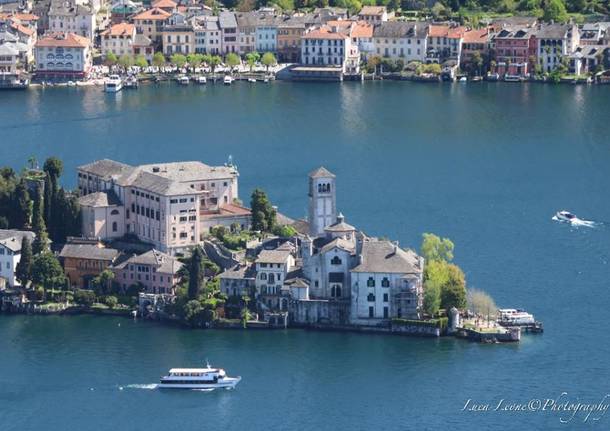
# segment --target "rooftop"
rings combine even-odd
[[[120,269],[124,268],[130,264],[141,265],[147,265],[155,267],[157,273],[171,274],[175,274],[179,271],[183,264],[175,258],[171,256],[154,249],[139,255],[134,255],[114,267]]]
[[[336,176],[329,171],[324,167],[322,166],[309,173],[309,177],[312,178],[325,177],[329,177],[333,178]]]
[[[136,32],[135,25],[129,23],[121,22],[123,23],[116,24],[112,26],[108,29],[102,32],[102,36],[134,36]]]
[[[290,252],[286,250],[262,250],[258,256],[256,260],[257,263],[263,263],[282,264],[286,263],[287,260],[290,255]]]
[[[138,14],[133,17],[134,20],[164,20],[168,19],[172,14],[162,9],[157,7],[153,7],[152,9],[146,10]]]
[[[63,258],[67,258],[88,259],[93,260],[114,261],[119,254],[119,251],[114,249],[101,247],[95,244],[66,244],[62,249],[59,256]]]
[[[92,193],[79,197],[78,201],[81,206],[94,207],[102,208],[103,207],[116,206],[121,205],[121,202],[113,191],[107,191],[105,192],[100,192]]]
[[[369,240],[363,242],[361,256],[362,254],[362,262],[351,271],[353,272],[388,273],[409,274],[420,273],[424,269],[420,267],[418,255],[411,250],[404,250],[390,241],[382,240]]]
[[[21,245],[24,237],[28,237],[31,243],[36,235],[33,232],[27,231],[14,230],[0,229],[0,245],[4,246],[13,252],[17,253],[21,251]]]
[[[386,7],[384,6],[363,6],[359,13],[359,15],[381,15],[387,11]]]

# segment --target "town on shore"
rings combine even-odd
[[[610,24],[602,14],[569,16],[562,0],[552,0],[519,9],[533,14],[482,18],[477,15],[453,14],[441,3],[415,13],[400,9],[417,2],[389,2],[388,6],[362,5],[357,1],[335,3],[346,7],[297,8],[290,1],[267,5],[253,11],[255,3],[246,1],[221,3],[198,0],[155,0],[148,2],[93,0],[58,0],[22,1],[0,0],[0,88],[23,88],[34,82],[46,84],[67,83],[71,85],[103,84],[107,75],[129,75],[134,79],[160,80],[169,73],[195,78],[201,83],[220,72],[225,76],[256,81],[258,77],[313,81],[322,80],[402,79],[429,82],[444,80],[492,80],[585,83],[610,83]]]
[[[323,166],[312,171],[304,181],[309,207],[307,219],[292,219],[278,211],[262,189],[253,190],[248,207],[240,200],[238,184],[239,172],[231,157],[225,165],[211,166],[198,161],[168,162],[134,166],[105,158],[76,168],[77,188],[71,192],[59,185],[64,163],[51,156],[41,168],[33,157],[19,174],[9,167],[0,169],[0,310],[7,312],[54,314],[89,313],[132,315],[202,328],[272,328],[299,327],[437,336],[451,333],[480,341],[519,341],[521,329],[512,316],[504,315],[485,292],[467,288],[463,271],[453,261],[454,244],[448,239],[424,233],[420,251],[401,247],[397,241],[374,237],[353,226],[337,208],[338,178]]]

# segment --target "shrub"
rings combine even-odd
[[[115,308],[117,306],[118,302],[118,301],[117,297],[110,295],[111,296],[106,296],[104,299],[104,303],[111,309]]]
[[[75,293],[74,297],[74,301],[78,304],[89,307],[92,306],[96,298],[94,292],[90,290],[79,289]]]

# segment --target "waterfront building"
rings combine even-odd
[[[172,0],[156,0],[151,3],[152,8],[158,8],[163,10],[169,13],[173,13],[177,10],[178,4]]]
[[[580,42],[580,34],[576,24],[565,24],[553,23],[551,24],[543,24],[538,27],[535,32],[537,53],[536,57],[537,61],[543,72],[550,73],[562,64],[562,58],[572,54]]]
[[[235,13],[238,29],[239,52],[243,54],[256,51],[256,28],[258,17],[257,11],[251,11],[249,12],[237,12]]]
[[[219,24],[221,32],[221,52],[225,54],[230,52],[239,53],[239,46],[237,21],[234,12],[230,11],[221,11],[219,15]]]
[[[220,292],[228,296],[241,297],[245,296],[249,297],[256,293],[256,272],[255,265],[249,264],[239,264],[226,270],[219,275],[220,285]]]
[[[404,250],[395,243],[385,240],[365,239],[362,244],[362,250],[359,256],[360,263],[351,270],[351,319],[352,324],[374,325],[387,322],[392,318],[402,318],[417,319],[421,318],[421,311],[423,304],[423,259],[411,250]]]
[[[428,28],[425,23],[415,22],[410,22],[388,21],[376,26],[373,32],[373,36],[375,48],[375,53],[380,56],[395,59],[402,59],[407,63],[413,61],[425,61],[427,52],[428,42]]]
[[[277,36],[278,30],[276,16],[269,14],[261,14],[258,18],[255,31],[255,38],[256,42],[255,46],[257,51],[262,53],[269,52],[275,53],[277,50]]]
[[[280,308],[280,299],[282,292],[282,286],[287,277],[288,273],[295,267],[295,261],[294,250],[290,244],[286,243],[273,250],[262,250],[255,261],[256,269],[256,278],[255,285],[257,298],[265,306],[271,309],[276,309]]]
[[[358,21],[352,26],[350,37],[352,38],[352,42],[357,45],[361,56],[364,59],[375,53],[374,30],[374,25],[362,21]]]
[[[494,50],[496,59],[496,72],[502,76],[507,75],[524,77],[528,75],[534,65],[529,64],[531,58],[536,58],[537,48],[535,33],[535,29],[527,27],[520,27],[514,28],[506,27],[498,31],[493,37]]]
[[[59,255],[65,274],[69,281],[71,287],[81,289],[91,289],[95,286],[90,282],[103,271],[107,269],[115,262],[119,255],[119,251],[111,248],[105,248],[98,240],[92,241],[84,241],[81,243],[69,243],[64,245]]]
[[[52,0],[48,14],[49,24],[49,31],[54,32],[67,32],[76,34],[86,38],[92,43],[94,39],[96,30],[96,12],[90,2],[77,3],[76,0]]]
[[[114,281],[120,285],[121,289],[126,290],[131,286],[137,285],[143,288],[144,292],[150,294],[155,294],[174,295],[176,286],[179,282],[179,272],[183,264],[173,257],[154,249],[140,255],[133,255],[116,263],[110,268],[114,272],[115,276]]]
[[[584,23],[580,29],[580,39],[579,43],[581,46],[590,45],[602,45],[605,43],[604,40],[610,37],[610,22],[597,22],[593,23]]]
[[[297,16],[294,15],[289,17],[281,17],[277,25],[277,49],[278,61],[283,62],[297,63],[301,61],[300,57],[301,49],[301,40],[306,28],[305,16],[301,15]]]
[[[68,80],[83,79],[87,76],[92,65],[91,50],[91,45],[89,39],[73,33],[54,33],[41,37],[37,42],[34,49],[37,68],[36,69],[36,77],[44,79],[64,79]]]
[[[461,65],[463,66],[471,63],[473,55],[477,52],[480,54],[483,59],[487,58],[489,54],[489,47],[490,33],[488,28],[483,28],[479,29],[470,29],[464,33],[462,44]]]
[[[7,285],[11,288],[21,286],[15,275],[16,268],[21,259],[21,249],[23,238],[27,237],[31,244],[35,237],[34,232],[25,231],[0,229],[0,286]]]
[[[136,35],[136,28],[134,24],[127,23],[123,22],[118,24],[113,25],[108,29],[101,33],[101,48],[102,54],[105,58],[111,52],[118,57],[125,55],[131,56],[133,53],[133,47]]]
[[[216,55],[221,53],[222,43],[222,37],[219,25],[218,17],[205,15],[194,17],[192,21],[194,31],[195,43],[194,48],[196,53],[208,54],[212,54]]]
[[[358,15],[358,19],[374,24],[379,24],[383,22],[388,22],[389,15],[386,6],[363,6]]]
[[[342,80],[344,75],[359,75],[360,54],[357,45],[353,43],[349,35],[341,31],[335,31],[329,26],[311,29],[302,36],[301,51],[301,67],[294,68],[292,72],[296,79],[327,79]]]
[[[139,13],[133,17],[133,22],[136,27],[137,33],[143,35],[152,41],[155,45],[160,46],[162,43],[162,33],[164,25],[166,25],[171,15],[171,13],[159,8],[153,8]]]
[[[129,0],[120,0],[114,2],[110,11],[110,24],[112,25],[119,24],[127,21],[131,17],[143,10],[141,5],[143,4]]]
[[[170,254],[182,253],[199,243],[212,226],[214,214],[221,216],[223,225],[227,223],[247,226],[244,219],[249,217],[249,210],[236,204],[238,197],[238,171],[233,165],[209,166],[197,161],[153,164],[135,167],[110,160],[100,160],[78,168],[78,187],[87,209],[86,214],[94,214],[94,220],[83,218],[83,231],[90,233],[93,225],[94,235],[104,238],[112,238],[123,233],[137,236],[140,240],[151,244],[157,249]],[[86,195],[94,194],[90,204]]]
[[[17,75],[19,52],[11,43],[6,42],[1,44],[0,45],[0,80],[8,79]]]
[[[154,55],[154,46],[151,40],[147,37],[142,34],[136,34],[132,45],[133,51],[133,56],[143,55],[150,64]]]
[[[426,61],[441,64],[449,60],[453,61],[458,65],[461,60],[461,55],[463,38],[466,31],[465,27],[450,25],[443,25],[431,24],[428,28],[428,37]]]
[[[192,25],[184,23],[184,24],[165,25],[162,31],[163,51],[166,56],[170,56],[176,53],[187,55],[195,52],[195,31]]]
[[[586,45],[577,47],[575,51],[569,56],[569,73],[577,75],[581,75],[589,73],[594,73],[598,70],[598,66],[610,64],[610,45]]]

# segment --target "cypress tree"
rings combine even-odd
[[[24,236],[22,240],[21,249],[21,255],[20,260],[16,267],[16,275],[15,273],[17,279],[23,287],[26,287],[31,278],[32,254],[32,246],[27,236]]]
[[[35,239],[32,246],[34,254],[38,254],[48,249],[49,242],[43,215],[44,211],[44,202],[40,185],[38,186],[34,201],[32,219],[32,228],[36,235]]]
[[[45,224],[48,228],[51,238],[55,239],[54,234],[54,225],[51,220],[53,209],[54,204],[53,193],[53,187],[51,177],[48,173],[45,177],[44,186],[44,202],[43,209],[44,207],[44,212],[43,216]]]
[[[22,179],[17,185],[15,189],[13,206],[12,210],[14,215],[12,218],[12,225],[19,229],[25,229],[30,225],[32,214],[32,204],[25,181]]]
[[[194,247],[188,266],[189,277],[188,290],[188,295],[189,299],[197,299],[201,286],[203,282],[203,253],[200,247]]]

